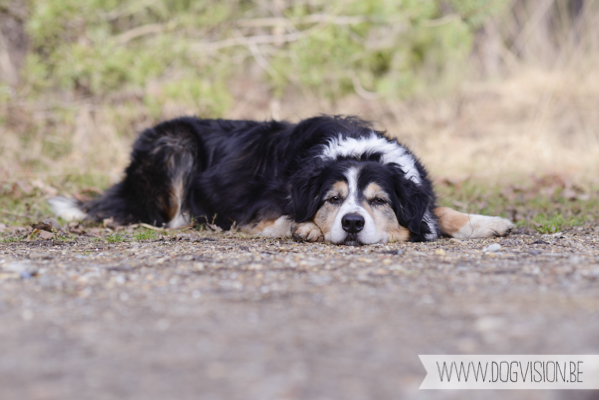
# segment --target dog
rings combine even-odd
[[[323,115],[303,120],[296,124],[278,121],[225,120],[184,117],[166,121],[142,132],[132,148],[131,160],[123,180],[110,188],[99,198],[85,203],[59,197],[50,200],[55,213],[66,220],[83,219],[98,221],[111,217],[117,224],[145,223],[168,228],[175,228],[207,221],[224,229],[235,227],[244,232],[269,237],[291,237],[299,241],[322,241],[345,245],[361,245],[399,241],[429,241],[445,236],[462,239],[508,236],[514,225],[504,218],[461,213],[446,207],[437,207],[432,184],[424,167],[408,148],[373,128],[370,123],[355,117]]]

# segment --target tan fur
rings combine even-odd
[[[324,236],[322,232],[318,226],[312,222],[298,223],[300,224],[292,223],[291,226],[291,230],[292,236],[295,240],[304,241],[316,242],[320,242],[324,241]]]
[[[349,193],[349,189],[346,182],[342,181],[337,181],[333,186],[331,192],[337,192],[335,193],[330,193],[326,196],[328,197],[332,197],[330,196],[336,195],[342,198],[343,199],[347,197]]]
[[[325,202],[321,208],[317,212],[314,218],[314,222],[320,229],[324,235],[328,234],[331,230],[336,217],[338,211],[338,207],[332,204]]]
[[[378,197],[383,199],[389,201],[389,196],[377,183],[371,183],[364,189],[364,195],[366,200],[362,202],[362,205],[374,220],[377,231],[387,233],[389,241],[408,241],[409,239],[410,233],[408,229],[399,225],[395,213],[389,204],[371,207],[370,203],[374,198]]]
[[[255,234],[259,234],[261,233],[266,229],[273,226],[276,220],[274,219],[270,219],[268,220],[262,220],[257,223],[258,224],[245,226],[241,228],[240,229],[249,233]]]
[[[389,197],[388,195],[378,184],[374,183],[370,183],[365,189],[363,193],[366,199],[371,200],[375,198],[375,197],[379,197],[385,200],[389,201]]]
[[[439,221],[439,225],[442,232],[447,235],[452,236],[457,232],[463,227],[468,224],[470,219],[468,214],[462,213],[447,207],[438,207],[433,210]]]
[[[314,218],[314,222],[319,228],[323,235],[328,234],[331,230],[337,214],[339,207],[326,201],[317,212]],[[333,185],[331,190],[325,195],[325,198],[330,198],[337,195],[341,199],[345,199],[349,193],[349,189],[346,182],[342,181],[338,181]]]
[[[253,224],[243,225],[238,228],[243,232],[268,237],[288,237],[291,233],[290,229],[291,221],[287,216],[282,216],[276,219],[265,219]]]
[[[168,217],[167,220],[170,221],[176,217],[180,211],[181,205],[181,199],[183,192],[183,184],[182,180],[178,180],[173,183],[173,187],[171,189],[169,202],[168,207],[166,211]]]
[[[374,220],[377,231],[386,234],[389,241],[409,241],[410,233],[407,228],[400,226],[394,212],[389,204],[379,206],[371,207],[369,203],[374,198],[379,197],[388,201],[389,197],[377,183],[371,183],[365,189],[363,194],[366,200],[362,202],[362,205]],[[339,210],[339,206],[326,201],[317,212],[313,220],[314,224],[325,238],[331,231]],[[326,199],[337,195],[342,200],[347,197],[349,190],[345,181],[339,181],[334,184],[331,189],[325,196]],[[318,234],[313,232],[315,230],[313,226],[309,225],[305,227],[299,227],[294,231],[292,227],[292,234],[306,240],[309,235],[316,237],[321,240]]]
[[[508,235],[512,230],[514,226],[509,220],[499,217],[476,215],[478,214],[465,214],[446,207],[439,207],[433,210],[439,221],[440,228],[443,234],[460,239],[470,239],[495,237]]]

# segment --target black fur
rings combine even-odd
[[[392,205],[400,223],[411,231],[411,240],[425,240],[425,234],[430,233],[429,225],[422,220],[427,210],[434,219],[435,196],[425,170],[416,158],[416,167],[423,181],[419,186],[407,179],[396,164],[380,164],[381,153],[364,154],[360,158],[324,159],[320,156],[326,143],[339,136],[358,138],[371,135],[373,130],[369,123],[353,117],[321,116],[301,121],[297,124],[272,121],[267,122],[199,119],[190,116],[165,122],[143,132],[134,144],[130,163],[125,172],[125,179],[111,188],[100,198],[83,205],[89,217],[97,220],[112,217],[120,224],[143,222],[159,226],[168,223],[177,207],[173,193],[173,181],[182,182],[182,210],[196,220],[212,222],[226,230],[235,222],[240,225],[288,215],[297,222],[310,220],[324,201],[322,191],[338,179],[345,179],[343,173],[350,164],[361,164],[359,182],[377,181],[392,197]]]

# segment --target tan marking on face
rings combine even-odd
[[[442,232],[447,235],[452,236],[464,226],[469,223],[470,219],[468,215],[454,210],[450,208],[446,207],[436,207],[433,211],[439,220],[439,225]]]
[[[374,197],[379,197],[387,201],[391,200],[390,199],[388,194],[376,183],[370,183],[364,190],[363,194],[366,199],[370,200],[376,198]]]
[[[349,189],[347,183],[343,181],[338,181],[333,185],[331,191],[328,193],[332,192],[336,192],[338,196],[344,199],[348,196],[349,192]],[[332,193],[331,196],[325,196],[325,198],[328,198],[336,194]]]
[[[397,223],[396,227],[394,227],[390,228],[387,232],[389,236],[389,241],[395,241],[404,242],[409,241],[410,235],[410,231],[406,228],[402,226]]]
[[[364,190],[363,194],[365,198],[361,204],[370,215],[374,221],[378,233],[386,233],[389,241],[408,241],[410,234],[409,230],[398,223],[395,213],[389,203],[382,205],[377,205],[371,206],[370,201],[378,197],[387,201],[390,200],[389,196],[377,183],[370,183]]]
[[[320,229],[324,235],[327,235],[331,230],[340,207],[327,201],[326,200],[317,212],[314,218],[314,222]],[[342,181],[337,181],[325,195],[324,198],[328,199],[334,196],[338,197],[342,200],[346,198],[350,192],[346,182]]]

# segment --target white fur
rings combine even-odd
[[[184,188],[188,177],[189,171],[191,171],[193,167],[193,158],[190,153],[185,152],[181,154],[180,158],[171,158],[173,164],[170,166],[171,180],[171,184],[177,200],[177,210],[174,218],[166,224],[166,228],[178,228],[189,225],[190,221],[189,216],[183,213],[182,206],[182,202],[184,194]]]
[[[428,210],[424,215],[423,219],[427,224],[431,233],[426,234],[424,235],[426,240],[433,240],[438,238],[439,236],[439,232],[438,227],[436,223]]]
[[[81,220],[85,219],[86,215],[79,207],[76,201],[74,200],[62,197],[55,197],[48,200],[48,204],[49,203],[54,213],[59,217],[67,221],[74,221]]]
[[[345,137],[340,134],[338,138],[334,138],[325,146],[324,151],[321,157],[335,159],[338,157],[358,157],[363,154],[372,153],[382,153],[382,163],[386,164],[391,163],[396,163],[402,170],[407,178],[417,184],[421,184],[421,178],[415,165],[415,160],[413,156],[408,153],[406,149],[397,143],[378,136],[373,132],[370,137],[355,138]]]
[[[179,208],[175,217],[165,225],[168,228],[178,228],[189,225],[190,221],[187,215],[180,212],[180,206],[179,204]]]
[[[364,244],[383,243],[388,240],[386,233],[379,235],[376,228],[374,220],[371,216],[358,202],[358,184],[357,186],[358,169],[354,167],[349,169],[345,174],[348,182],[348,195],[338,212],[330,232],[325,235],[325,239],[330,242],[338,244],[343,243],[347,236],[347,232],[344,231],[342,225],[342,219],[346,214],[353,213],[359,214],[364,218],[365,222],[364,228],[358,234],[358,240]]]
[[[505,236],[514,226],[509,220],[499,217],[485,216],[473,214],[468,214],[469,222],[463,226],[451,236],[460,239],[465,239],[486,238],[498,236]]]
[[[259,234],[260,236],[276,238],[281,237],[291,237],[291,226],[292,220],[287,216],[282,216],[275,220],[274,224],[266,228]]]

